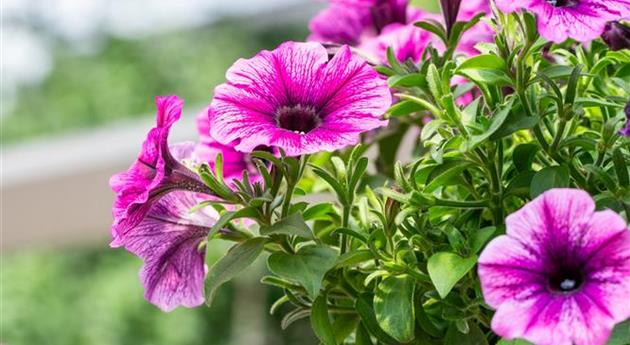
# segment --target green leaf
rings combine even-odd
[[[355,345],[374,345],[368,332],[362,322],[360,323],[359,323],[356,329],[355,336]]]
[[[450,185],[449,181],[455,177],[457,177],[466,169],[473,165],[471,162],[462,160],[451,160],[439,165],[433,170],[432,170],[427,179],[427,184],[424,190],[425,193],[430,193],[440,187]]]
[[[471,58],[463,62],[455,71],[456,74],[462,75],[475,82],[494,85],[495,84],[509,84],[511,81],[506,72],[506,66],[505,61],[498,56],[487,54],[483,54]]]
[[[328,213],[332,212],[333,208],[331,203],[322,203],[311,206],[304,211],[302,215],[305,221],[311,220],[328,219]]]
[[[375,315],[371,295],[365,294],[365,293],[358,296],[356,300],[355,307],[362,321],[362,323],[366,330],[376,338],[380,342],[390,345],[398,344],[398,342],[385,332],[380,326]]]
[[[298,213],[294,213],[288,216],[269,226],[262,226],[259,231],[261,235],[280,234],[295,236],[297,236],[308,239],[313,239],[314,236],[311,230],[304,220],[302,214]]]
[[[496,226],[489,226],[479,229],[475,230],[471,235],[470,240],[470,248],[472,253],[478,253],[483,247],[492,237],[496,231]]]
[[[628,168],[629,164],[624,157],[620,149],[621,148],[616,148],[613,152],[613,160],[614,166],[619,183],[623,187],[628,187],[630,184],[630,178],[628,172]]]
[[[419,87],[426,84],[426,77],[419,73],[411,73],[413,74],[401,75],[396,75],[388,78],[388,84],[390,88],[403,87]]]
[[[442,25],[441,23],[435,21],[429,20],[425,21],[420,21],[413,24],[418,27],[419,27],[428,31],[434,34],[440,38],[445,44],[447,41],[447,36],[446,31]]]
[[[468,334],[464,334],[458,331],[456,326],[452,325],[448,328],[447,333],[444,340],[444,345],[489,345],[485,335],[481,330],[475,323],[471,323]]]
[[[235,220],[241,218],[256,218],[258,215],[255,209],[250,207],[246,207],[236,211],[232,211],[224,212],[216,223],[212,227],[209,232],[207,237],[210,238],[216,234],[220,230],[224,228],[230,221]]]
[[[325,294],[320,294],[313,303],[310,316],[311,326],[315,334],[324,345],[336,345],[335,335],[329,318],[328,312],[327,299]]]
[[[415,102],[407,100],[399,102],[395,104],[386,111],[389,115],[394,117],[406,115],[426,109],[424,106]]]
[[[526,143],[517,146],[514,150],[512,155],[513,163],[517,171],[526,171],[531,169],[531,166],[535,156],[539,149],[537,145],[530,143]]]
[[[616,325],[613,330],[611,335],[606,345],[626,345],[630,344],[630,319]]]
[[[530,190],[531,197],[533,198],[552,188],[561,188],[569,186],[569,169],[565,166],[554,166],[550,167],[546,167],[535,173],[532,179]]]
[[[302,247],[294,254],[290,254],[282,252],[273,253],[268,259],[267,263],[270,270],[274,273],[282,277],[299,282],[306,290],[309,296],[313,297],[317,296],[321,287],[324,276],[329,270],[333,268],[337,260],[337,252],[331,248],[324,246],[314,245]]]
[[[442,337],[443,332],[439,330],[436,326],[429,318],[425,311],[423,306],[421,302],[421,298],[415,297],[415,306],[414,310],[416,318],[417,323],[423,331],[432,336],[438,338]]]
[[[624,106],[623,104],[613,103],[605,100],[589,97],[578,97],[575,99],[575,103],[583,105],[585,107],[598,107],[602,106],[606,107],[623,108]]]
[[[522,111],[510,111],[506,119],[500,127],[490,136],[490,140],[496,140],[500,139],[520,130],[533,128],[537,124],[540,119],[537,115],[533,116],[528,116]]]
[[[390,276],[381,281],[377,288],[374,298],[374,310],[378,323],[383,330],[395,339],[403,343],[410,342],[414,337],[414,329],[415,319],[413,306],[414,298],[415,283],[414,279],[407,275],[401,275],[399,276]]]
[[[221,285],[227,282],[246,268],[253,263],[262,251],[267,240],[266,238],[258,237],[249,239],[232,247],[229,251],[210,268],[205,282],[206,304],[210,306],[217,290]],[[206,257],[210,257],[208,254]]]
[[[429,275],[441,298],[445,298],[460,279],[465,276],[468,271],[474,267],[477,261],[477,257],[474,255],[467,258],[463,258],[456,254],[447,252],[439,252],[434,254],[428,259],[427,268]]]
[[[464,147],[466,151],[473,149],[475,147],[484,141],[497,131],[503,124],[506,120],[511,111],[514,98],[510,98],[510,100],[506,104],[502,106],[500,110],[495,113],[492,117],[492,122],[487,130],[483,133],[479,135],[472,136],[468,141],[464,142]]]
[[[374,259],[374,257],[371,251],[366,249],[360,249],[358,250],[354,250],[346,253],[338,257],[337,264],[334,266],[338,268],[354,266],[367,261]]]

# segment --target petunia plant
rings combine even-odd
[[[333,0],[311,21],[308,42],[289,42],[234,63],[198,118],[198,142],[168,143],[170,128],[182,115],[183,101],[176,96],[156,97],[157,125],[148,134],[137,159],[128,170],[113,176],[110,183],[117,197],[113,208],[112,247],[123,247],[144,260],[141,277],[146,299],[164,311],[212,303],[216,290],[258,259],[266,260],[268,272],[260,281],[284,292],[270,310],[282,314],[282,328],[306,317],[322,344],[459,344],[630,345],[630,50],[630,2],[623,0],[501,0],[441,1],[442,15],[427,12],[402,0]],[[217,262],[205,262],[209,241],[233,241],[231,249]]]

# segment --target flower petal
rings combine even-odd
[[[492,329],[499,335],[505,338],[522,338],[539,345],[604,345],[614,325],[614,321],[585,295],[581,294],[576,294],[568,296],[560,295],[546,295],[542,294],[534,298],[509,302],[501,305],[494,316],[492,322]]]
[[[319,90],[316,103],[325,122],[328,114],[339,112],[351,113],[358,112],[376,117],[381,117],[389,107],[392,101],[390,91],[385,80],[379,77],[378,73],[361,59],[353,55],[348,46],[343,46],[335,55],[325,67],[319,77]]]
[[[204,251],[199,251],[199,245],[206,236],[211,226],[216,222],[217,216],[210,208],[205,208],[194,213],[189,213],[190,209],[205,199],[188,192],[173,192],[164,196],[156,202],[143,220],[120,242],[126,249],[142,258],[145,263],[141,271],[141,279],[145,288],[145,298],[165,311],[170,311],[180,305],[188,307],[194,307],[203,303],[203,282],[205,274]]]

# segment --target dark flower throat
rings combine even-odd
[[[580,288],[583,283],[584,278],[582,274],[579,270],[573,269],[558,269],[550,274],[548,282],[549,289],[553,292],[562,293],[568,293],[576,290]]]
[[[321,124],[321,118],[313,106],[294,105],[296,106],[281,106],[276,112],[275,118],[278,127],[302,134],[307,133],[316,128]]]
[[[578,4],[578,0],[546,0],[547,2],[553,6],[558,8],[567,7],[572,7]]]

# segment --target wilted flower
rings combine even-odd
[[[213,208],[209,207],[201,208],[191,214],[190,209],[205,199],[195,193],[176,191],[164,196],[154,203],[149,211],[139,224],[126,236],[120,241],[120,245],[144,260],[144,264],[141,270],[140,277],[145,289],[145,298],[164,311],[170,311],[179,306],[194,307],[201,305],[204,301],[204,280],[206,272],[205,257],[205,250],[201,244],[218,218]]]
[[[506,218],[507,233],[492,240],[479,257],[479,274],[484,297],[488,305],[497,310],[492,321],[492,329],[503,338],[523,338],[539,345],[604,345],[614,325],[630,317],[630,233],[624,220],[611,210],[596,211],[592,198],[584,191],[573,189],[551,189]]]
[[[114,175],[110,180],[110,186],[116,195],[113,207],[114,222],[112,226],[112,246],[118,246],[120,238],[142,221],[151,208],[151,206],[166,194],[176,190],[184,190],[202,193],[210,193],[209,189],[200,180],[198,176],[183,165],[180,161],[191,152],[191,146],[187,144],[173,146],[169,148],[168,139],[170,128],[181,116],[183,101],[175,95],[165,97],[156,97],[157,113],[157,125],[148,133],[138,157],[128,170]]]
[[[209,114],[211,136],[224,145],[239,140],[235,148],[240,151],[250,152],[260,145],[282,148],[287,154],[292,156],[339,149],[358,142],[359,133],[387,125],[381,117],[391,104],[391,97],[387,85],[372,68],[359,58],[352,55],[348,46],[343,46],[329,61],[326,49],[319,43],[312,42],[306,43],[286,42],[273,51],[262,51],[253,58],[238,60],[227,72],[227,83],[217,86]]]
[[[529,10],[537,15],[538,30],[543,37],[551,41],[559,43],[571,38],[581,42],[586,42],[597,38],[603,33],[607,22],[622,19],[630,14],[630,2],[623,0],[608,0],[604,1],[594,0],[497,0],[496,5],[502,12],[512,12],[520,8]]]
[[[602,35],[602,38],[610,48],[611,50],[615,51],[623,49],[630,49],[630,27],[627,26],[617,21],[613,21],[606,24],[604,31]]]

